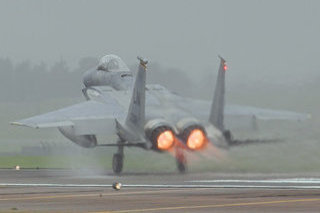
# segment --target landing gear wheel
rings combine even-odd
[[[185,173],[186,171],[186,164],[183,162],[179,162],[181,161],[177,160],[177,167],[180,173]]]
[[[112,168],[113,166],[113,172],[116,174],[120,174],[122,170],[123,166],[123,155],[119,154],[114,154],[113,157]]]
[[[186,158],[183,152],[184,151],[178,148],[176,151],[176,157],[177,169],[178,169],[180,173],[185,173],[187,169],[187,163]]]
[[[224,138],[225,138],[227,143],[229,144],[227,145],[234,145],[233,135],[232,134],[230,130],[226,130],[223,132]]]

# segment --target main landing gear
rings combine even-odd
[[[123,169],[124,157],[124,147],[122,143],[123,142],[118,142],[117,151],[113,156],[112,166],[114,174],[119,174],[121,173]],[[183,148],[181,148],[177,147],[175,150],[175,156],[176,160],[177,168],[180,173],[185,173],[187,170],[187,163],[186,156],[185,156]]]
[[[185,173],[187,169],[187,163],[186,158],[182,149],[180,148],[176,148],[176,158],[177,168],[180,173]]]
[[[124,147],[120,145],[119,144],[117,153],[114,154],[113,157],[112,165],[113,171],[115,174],[120,174],[122,172],[123,166],[124,153],[123,150]]]

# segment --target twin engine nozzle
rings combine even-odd
[[[171,149],[172,147],[181,145],[183,145],[179,147],[184,147],[190,150],[200,150],[206,147],[208,141],[207,136],[205,129],[197,120],[193,119],[184,119],[178,122],[176,126],[174,126],[168,122],[162,119],[156,119],[154,120],[150,120],[145,126],[145,132],[147,139],[151,142],[153,150],[159,151],[163,151]]]

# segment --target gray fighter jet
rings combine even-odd
[[[277,111],[250,107],[232,106],[224,107],[225,85],[225,75],[227,68],[226,61],[220,56],[220,65],[212,103],[205,101],[182,97],[172,93],[162,86],[153,84],[146,85],[147,60],[138,57],[140,63],[135,78],[124,62],[116,55],[105,55],[100,61],[97,67],[85,73],[83,79],[85,87],[82,91],[87,101],[55,111],[14,122],[11,124],[36,128],[58,128],[63,135],[75,143],[83,147],[88,148],[99,146],[117,146],[117,151],[113,157],[113,172],[118,173],[122,172],[124,153],[124,147],[138,147],[159,152],[171,151],[175,154],[178,170],[183,173],[186,169],[185,151],[199,151],[205,149],[209,143],[221,147],[226,147],[235,144],[230,132],[224,125],[224,115],[254,116],[255,119],[284,119],[305,120],[307,115],[286,111]],[[117,143],[98,143],[97,135],[117,136]]]

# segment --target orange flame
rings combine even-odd
[[[202,148],[206,145],[207,141],[207,139],[203,131],[199,129],[195,129],[191,131],[187,140],[187,145],[189,149],[194,150],[198,150]]]
[[[159,136],[157,138],[157,145],[158,149],[162,150],[166,150],[170,149],[173,145],[175,140],[175,137],[172,131],[171,130],[167,130],[159,134]]]

